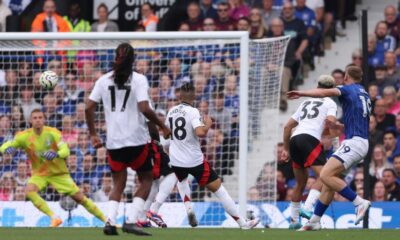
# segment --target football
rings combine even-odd
[[[42,73],[40,77],[40,83],[42,87],[43,88],[47,90],[51,90],[52,89],[57,85],[58,81],[58,77],[56,73],[52,71],[46,71]]]

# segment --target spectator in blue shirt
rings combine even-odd
[[[203,19],[207,18],[211,18],[216,19],[218,16],[216,8],[213,5],[213,1],[211,0],[201,0],[200,5],[202,15]]]
[[[397,131],[390,129],[385,131],[383,140],[387,158],[388,162],[393,163],[394,157],[400,155],[400,147],[398,143],[397,145],[396,132]]]
[[[384,63],[384,56],[383,54],[379,54],[376,50],[376,37],[374,34],[370,34],[368,37],[368,64],[375,67],[379,65],[383,65]]]
[[[376,48],[376,52],[379,54],[384,55],[385,52],[390,51],[394,51],[396,48],[396,41],[394,37],[388,34],[388,27],[386,22],[385,21],[381,21],[377,23],[375,30],[375,34],[377,39]]]
[[[228,75],[225,80],[225,93],[224,95],[225,99],[224,104],[225,108],[227,108],[231,110],[234,117],[238,117],[239,109],[239,103],[240,105],[237,84],[237,76],[233,75]]]
[[[296,0],[296,4],[297,4],[295,8],[295,17],[303,21],[307,28],[308,27],[315,27],[316,25],[316,16],[314,11],[306,6],[306,0]]]
[[[71,71],[66,74],[64,82],[65,83],[64,88],[65,93],[65,97],[63,101],[63,113],[68,115],[72,115],[75,113],[77,104],[83,102],[84,98],[84,91],[77,86],[78,79],[77,75],[75,71]]]

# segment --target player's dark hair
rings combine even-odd
[[[346,72],[348,76],[354,80],[354,81],[358,83],[362,81],[363,73],[361,68],[357,66],[350,66],[346,68]]]
[[[132,73],[133,66],[134,60],[134,50],[132,46],[130,44],[126,43],[122,43],[117,47],[116,52],[115,61],[113,66],[114,76],[113,74],[114,79],[114,83],[119,87],[123,86],[128,80]]]
[[[180,87],[181,97],[182,101],[191,101],[195,99],[195,88],[193,84],[191,83],[185,83]]]

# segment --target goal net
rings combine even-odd
[[[288,38],[269,39],[250,41],[238,33],[232,35],[198,33],[196,38],[188,34],[171,33],[164,35],[129,34],[84,35],[83,39],[75,35],[46,35],[45,40],[35,38],[28,34],[14,38],[0,34],[0,143],[11,140],[16,133],[29,127],[30,112],[36,108],[44,109],[47,119],[46,124],[59,129],[65,142],[70,146],[71,154],[66,160],[71,175],[84,194],[94,200],[107,213],[108,194],[111,190],[112,182],[104,148],[95,149],[91,145],[85,118],[85,99],[89,95],[95,81],[103,74],[111,70],[114,59],[115,48],[121,43],[128,42],[135,48],[135,70],[148,78],[150,89],[149,93],[158,117],[164,119],[169,109],[178,103],[180,86],[185,82],[193,82],[196,89],[196,106],[203,115],[208,115],[215,121],[206,138],[201,139],[202,149],[208,161],[222,179],[229,193],[240,205],[242,214],[247,211],[263,218],[263,223],[268,224],[271,218],[262,208],[262,204],[275,202],[276,197],[275,160],[274,146],[279,139],[277,132],[281,72]],[[17,201],[25,201],[24,189],[30,176],[31,160],[21,151],[12,157],[5,154],[0,157],[0,187],[3,193],[0,204],[4,206],[17,206]],[[195,210],[201,226],[235,226],[233,220],[226,215],[221,204],[217,203],[211,193],[191,179],[192,199],[195,203]],[[169,226],[187,226],[187,220],[178,192],[175,188],[160,211]],[[53,90],[47,91],[42,89],[39,82],[40,73],[49,69],[59,75],[59,83]],[[66,200],[50,186],[42,191],[41,196],[50,203],[51,207],[58,208],[61,216],[67,216],[58,204]],[[123,197],[123,203],[130,203],[139,181],[134,171],[129,171],[127,184]],[[105,143],[105,121],[100,107],[96,115],[96,129]],[[125,206],[121,204],[119,221],[123,220]],[[17,208],[23,216],[29,210]],[[72,216],[80,214],[79,209],[72,211]],[[35,208],[34,213],[43,216]],[[72,222],[79,227],[83,224]]]

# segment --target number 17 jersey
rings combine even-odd
[[[292,119],[298,122],[298,126],[292,135],[292,137],[300,134],[307,134],[312,136],[321,141],[321,136],[323,132],[325,125],[325,120],[327,116],[332,116],[336,117],[337,107],[336,103],[329,97],[323,98],[311,98],[304,101],[299,107],[296,112],[292,115]]]
[[[117,87],[114,82],[113,71],[105,74],[97,80],[89,98],[91,100],[98,103],[102,102],[104,108],[107,131],[106,148],[110,150],[143,145],[147,144],[150,140],[150,137],[145,117],[139,110],[138,103],[144,101],[149,101],[148,90],[148,85],[147,78],[143,75],[133,72],[129,80],[121,87]]]
[[[203,163],[204,159],[203,153],[202,153],[199,139],[195,133],[195,129],[198,127],[204,126],[199,111],[190,105],[185,103],[182,103],[170,109],[167,115],[167,118],[164,123],[171,129],[171,138],[169,150],[170,164],[176,167],[190,168],[195,167]]]

